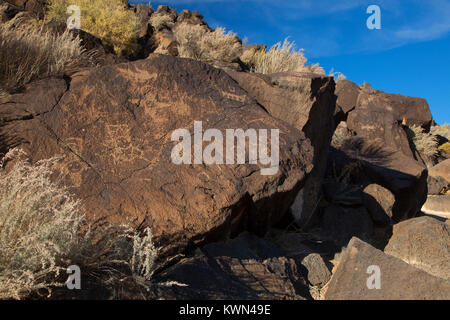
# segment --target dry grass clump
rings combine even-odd
[[[426,133],[422,127],[413,125],[405,129],[409,140],[411,144],[413,144],[415,148],[419,153],[427,164],[428,165],[432,165],[434,160],[438,153],[438,140],[436,136],[430,133]]]
[[[450,141],[450,126],[449,124],[448,124],[441,125],[436,125],[431,127],[430,132],[432,134],[438,136],[440,136]]]
[[[18,14],[15,18],[0,25],[0,89],[6,92],[10,92],[26,84],[35,79],[41,78],[73,70],[82,65],[87,57],[81,46],[81,40],[77,37],[75,37],[67,31],[60,35],[53,34],[48,31],[45,31],[42,27],[36,28],[31,25],[24,15]]]
[[[174,22],[172,18],[168,15],[162,14],[153,14],[150,18],[150,23],[153,28],[156,32],[158,32],[164,29],[170,29],[174,26]]]
[[[80,202],[74,199],[62,185],[59,176],[55,176],[55,168],[60,159],[56,158],[40,161],[32,165],[21,150],[15,149],[8,153],[2,161],[13,159],[15,163],[8,172],[0,172],[0,299],[19,299],[26,298],[32,294],[46,294],[50,296],[53,288],[64,286],[67,276],[66,271],[69,265],[77,265],[81,268],[83,277],[90,274],[100,278],[111,279],[124,266],[130,267],[130,259],[133,265],[131,269],[147,276],[151,276],[157,252],[152,243],[151,232],[147,231],[147,235],[142,239],[128,226],[110,226],[103,223],[89,226],[84,219]]]
[[[346,80],[346,76],[343,73],[334,71],[334,69],[331,70],[329,75],[334,77],[334,78],[336,82],[344,80]]]
[[[158,249],[154,246],[152,232],[150,228],[146,228],[143,236],[142,237],[137,234],[133,237],[133,251],[131,263],[131,266],[133,274],[148,280],[151,278],[156,268],[156,259],[158,255]]]
[[[242,52],[242,44],[238,37],[233,32],[226,32],[224,28],[218,28],[212,32],[206,29],[204,26],[182,23],[176,27],[173,31],[176,39],[179,44],[178,48],[179,56],[199,60],[219,67],[221,62],[230,62],[237,61]]]
[[[73,5],[80,7],[81,13],[81,29],[101,39],[105,44],[112,45],[118,54],[123,50],[130,52],[135,52],[138,48],[137,40],[139,33],[139,25],[134,13],[126,8],[123,0],[48,0],[48,10],[46,19],[54,19],[65,22],[69,16],[66,12],[68,6]]]
[[[295,42],[291,42],[286,38],[282,45],[280,42],[271,47],[267,52],[260,50],[249,50],[240,58],[243,62],[250,66],[251,70],[258,73],[267,74],[282,72],[311,72],[323,74],[326,72],[317,64],[313,65],[305,65],[307,61],[303,53],[303,49],[295,50]]]

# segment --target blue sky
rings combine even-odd
[[[332,69],[344,73],[348,79],[360,84],[364,82],[370,83],[373,87],[387,92],[422,97],[428,100],[435,121],[441,124],[450,122],[450,0],[285,0],[281,1],[257,0],[169,0],[165,1],[151,1],[153,8],[165,3],[179,11],[183,9],[196,10],[203,14],[209,25],[214,28],[221,26],[238,34],[242,39],[248,37],[248,43],[262,43],[271,46],[287,37],[295,42],[298,48],[302,48],[310,63],[319,63],[328,72]],[[369,30],[366,25],[366,21],[370,15],[366,13],[367,6],[377,4],[381,9],[381,30]],[[130,3],[148,3],[148,1],[130,1]]]

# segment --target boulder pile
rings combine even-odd
[[[335,81],[334,77],[308,72],[283,72],[265,75],[252,72],[238,59],[204,62],[179,57],[179,44],[174,32],[185,25],[194,25],[213,33],[200,13],[185,10],[180,13],[167,6],[151,7],[140,4],[127,6],[135,13],[140,25],[139,36],[140,51],[134,55],[117,54],[99,39],[83,31],[77,31],[87,49],[97,48],[96,66],[33,81],[18,92],[0,96],[0,156],[18,147],[28,154],[32,163],[61,155],[58,169],[68,190],[83,203],[88,222],[105,221],[114,225],[128,224],[137,229],[151,228],[155,246],[159,248],[161,266],[150,281],[137,282],[133,279],[121,284],[125,299],[279,299],[286,300],[321,299],[450,299],[450,197],[450,163],[442,151],[436,165],[430,169],[408,135],[409,126],[418,126],[428,133],[435,124],[425,99],[387,93],[345,80]],[[244,136],[245,163],[223,162],[208,163],[184,157],[187,150],[195,158],[209,149],[211,158],[224,160],[225,148],[214,134],[215,149],[211,152],[212,139],[206,132],[225,132],[231,129],[247,132],[271,132],[270,145],[265,146],[266,158],[278,151],[278,165],[262,161],[260,150],[258,162],[250,154],[256,141]],[[6,19],[23,10],[45,14],[45,1],[11,1]],[[173,160],[180,154],[178,132],[184,132],[183,143],[188,143],[181,163]],[[1,158],[0,170],[10,171],[15,161]],[[237,39],[242,51],[268,48],[260,45],[244,45]],[[49,23],[46,27],[57,33],[64,32],[64,26]],[[95,298],[112,298],[107,291]],[[264,169],[271,169],[272,174],[262,174]],[[237,145],[232,156],[240,150]]]

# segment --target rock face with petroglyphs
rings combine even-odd
[[[351,82],[343,80],[338,82],[336,89],[337,101],[337,111],[334,118],[338,121],[344,121],[350,133],[346,146],[337,148],[342,151],[351,159],[355,159],[364,163],[364,172],[368,180],[364,185],[375,183],[384,187],[394,194],[396,200],[392,210],[392,217],[396,222],[416,216],[426,199],[427,178],[426,167],[419,154],[411,146],[403,126],[404,124],[421,126],[428,129],[431,124],[432,118],[427,102],[423,99],[387,93],[373,89],[368,85],[358,86]]]
[[[310,140],[314,149],[314,168],[301,195],[304,200],[299,208],[294,208],[293,214],[301,225],[307,224],[316,209],[320,196],[322,183],[326,168],[329,147],[334,128],[333,116],[335,108],[336,98],[334,94],[335,83],[332,77],[318,74],[289,72],[266,75],[229,71],[230,75],[273,116],[294,126],[305,133],[306,137]]]
[[[23,92],[1,100],[0,107],[2,145],[7,148],[19,146],[25,149],[35,161],[61,154],[65,156],[62,166],[67,186],[84,202],[89,218],[106,216],[110,221],[123,223],[129,220],[136,224],[151,225],[157,242],[167,251],[190,248],[209,241],[220,239],[247,229],[261,234],[283,218],[313,168],[313,150],[309,141],[302,132],[286,123],[271,116],[233,80],[224,72],[197,61],[153,54],[149,59],[83,71],[65,79],[54,78],[34,83]],[[179,142],[170,140],[173,130],[182,128],[193,131],[194,121],[202,121],[204,130],[214,128],[224,132],[228,129],[279,129],[279,169],[274,175],[261,175],[261,162],[254,164],[233,165],[174,164],[171,157],[172,148]]]

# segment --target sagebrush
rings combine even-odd
[[[427,165],[432,165],[438,153],[438,140],[436,136],[430,133],[425,132],[425,130],[419,126],[413,125],[406,128],[407,135],[410,142],[420,154]]]
[[[57,157],[31,164],[24,153],[18,148],[8,153],[2,161],[16,161],[8,172],[0,172],[0,299],[19,299],[26,298],[31,294],[51,294],[53,288],[63,286],[67,277],[65,270],[72,264],[80,266],[84,274],[91,273],[106,279],[113,277],[123,267],[127,267],[142,276],[151,277],[157,252],[152,242],[151,231],[147,230],[147,234],[142,240],[133,229],[127,226],[113,226],[105,223],[89,224],[84,219],[82,206],[62,185],[60,175],[54,175],[59,161]]]
[[[29,21],[24,14],[18,13],[15,18],[0,25],[0,90],[7,92],[13,91],[25,85],[33,80],[75,70],[89,62],[89,55],[81,46],[81,41],[78,37],[74,37],[68,30],[59,35],[52,33],[42,27],[35,28]]]
[[[238,37],[232,32],[226,32],[224,28],[218,28],[214,31],[209,30],[203,26],[183,23],[173,29],[176,40],[179,44],[178,48],[179,56],[181,57],[199,60],[216,66],[220,66],[222,62],[232,62],[237,61],[242,52],[242,44]]]
[[[303,49],[297,50],[295,48],[295,42],[291,42],[286,38],[283,43],[280,42],[271,47],[268,51],[251,49],[252,50],[247,50],[241,58],[243,62],[250,66],[251,70],[258,73],[267,74],[281,72],[312,72],[321,74],[325,74],[324,70],[318,64],[310,65],[306,65],[307,60],[303,53]]]
[[[150,18],[150,24],[156,32],[158,32],[166,28],[166,29],[170,29],[174,26],[174,22],[172,18],[168,15],[162,14],[153,14]]]
[[[430,132],[432,134],[436,136],[440,136],[444,138],[448,141],[450,141],[450,126],[449,124],[446,124],[442,125],[436,125],[431,127]]]
[[[48,0],[48,10],[46,16],[48,20],[54,19],[65,22],[69,16],[66,12],[68,6],[73,5],[80,7],[81,13],[81,29],[101,39],[105,44],[113,46],[116,52],[120,54],[123,50],[132,53],[138,50],[138,45],[137,41],[139,33],[139,24],[133,11],[127,9],[123,0]]]

